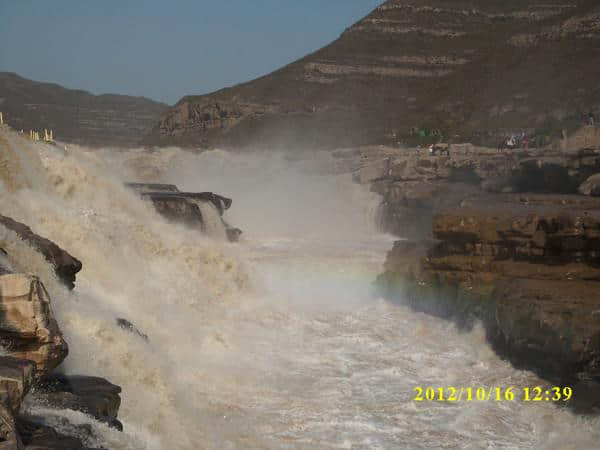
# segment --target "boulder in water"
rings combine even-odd
[[[0,330],[0,340],[10,356],[35,362],[37,375],[41,376],[51,371],[63,361],[68,352],[68,347],[57,324],[50,306],[50,298],[44,286],[36,276],[21,274],[6,274],[0,276]]]
[[[61,281],[71,289],[73,289],[76,278],[76,274],[81,270],[82,266],[80,261],[51,241],[36,234],[27,226],[8,217],[0,215],[0,224],[9,229],[17,233],[19,237],[28,243],[45,257],[53,266],[56,274]]]

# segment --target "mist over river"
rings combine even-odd
[[[10,178],[21,188],[0,198],[1,213],[24,222],[84,262],[73,293],[58,284],[49,265],[21,241],[15,241],[9,253],[18,255],[22,270],[40,274],[51,295],[53,308],[71,350],[63,366],[66,373],[99,375],[123,387],[119,418],[125,426],[122,434],[73,411],[48,409],[31,395],[26,404],[28,411],[42,413],[61,431],[63,416],[77,423],[90,423],[96,437],[89,445],[117,449],[235,449],[242,448],[327,449],[458,448],[481,449],[563,448],[568,449],[596,448],[600,438],[599,420],[581,417],[547,402],[414,402],[415,387],[518,387],[547,385],[530,373],[516,370],[493,354],[480,328],[461,334],[451,323],[410,310],[378,297],[372,285],[395,238],[376,231],[377,196],[352,182],[350,175],[321,174],[308,169],[314,164],[292,163],[280,156],[235,155],[220,151],[195,154],[171,148],[159,152],[92,150],[70,145],[67,152],[56,146],[19,140],[12,143],[20,149],[12,157]],[[234,200],[224,219],[245,231],[239,244],[226,243],[219,229],[206,238],[196,231],[168,223],[122,184],[126,181],[174,182],[183,190],[216,192]],[[126,318],[150,338],[148,342],[116,325],[116,317]]]

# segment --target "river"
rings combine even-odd
[[[492,353],[479,326],[470,332],[459,332],[450,322],[415,312],[379,297],[373,286],[394,238],[376,231],[377,198],[346,176],[309,172],[305,166],[274,155],[234,155],[220,151],[193,154],[176,149],[153,152],[143,151],[91,150],[71,145],[65,150],[42,143],[25,145],[13,136],[9,143],[20,151],[11,153],[22,173],[12,174],[21,187],[0,199],[1,212],[26,223],[82,260],[83,266],[73,293],[58,285],[47,264],[21,242],[15,242],[8,253],[18,256],[21,268],[41,275],[52,296],[54,311],[71,349],[63,367],[66,372],[102,376],[123,387],[120,416],[125,432],[117,432],[78,412],[48,409],[31,395],[25,408],[31,413],[42,414],[61,431],[72,432],[63,419],[92,426],[94,436],[86,443],[116,449],[236,449],[240,448],[301,449],[386,449],[451,448],[486,449],[559,448],[571,449],[596,448],[600,438],[599,420],[580,417],[546,402],[503,401],[415,402],[415,387],[520,387],[546,385],[532,373],[516,370]],[[224,243],[221,232],[206,238],[196,231],[167,223],[123,185],[124,180],[173,182],[184,190],[213,191],[235,200],[225,219],[244,230],[240,244]],[[150,337],[148,341],[115,325],[117,317],[124,317]]]

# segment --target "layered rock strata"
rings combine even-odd
[[[145,141],[151,144],[197,147],[326,148],[419,141],[421,134],[429,136],[436,131],[459,142],[474,142],[492,146],[508,134],[524,131],[544,142],[580,125],[590,110],[598,112],[600,101],[598,86],[600,67],[596,62],[600,39],[598,23],[600,8],[597,2],[584,0],[560,1],[479,2],[458,0],[388,0],[346,30],[331,44],[266,76],[207,95],[185,97],[163,114]]]

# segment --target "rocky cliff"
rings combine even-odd
[[[494,349],[517,366],[533,370],[552,382],[575,387],[575,396],[571,406],[583,411],[600,412],[600,331],[598,317],[600,307],[600,200],[597,189],[600,171],[600,140],[594,139],[596,127],[586,127],[551,148],[531,150],[500,151],[467,145],[451,146],[449,155],[432,155],[414,150],[401,153],[387,148],[369,154],[355,170],[356,181],[369,184],[383,195],[381,226],[409,240],[397,241],[389,254],[379,283],[388,297],[408,304],[416,309],[454,320],[461,326],[469,328],[476,321],[481,322]]]
[[[598,51],[600,47],[600,5],[589,0],[509,1],[439,0],[388,0],[363,19],[349,28],[333,43],[267,76],[207,95],[185,97],[164,113],[145,141],[150,144],[210,147],[221,146],[343,147],[378,143],[385,144],[437,138],[438,133],[461,142],[495,143],[502,135],[523,130],[547,140],[578,126],[586,115],[600,106]]]
[[[435,217],[433,224],[433,242],[398,241],[387,257],[386,271],[379,279],[387,294],[409,304],[416,309],[456,320],[459,325],[470,327],[476,319],[484,324],[489,341],[498,353],[511,361],[518,367],[534,370],[548,380],[574,387],[575,395],[572,405],[582,410],[600,412],[600,264],[600,200],[594,200],[564,205],[565,197],[543,195],[531,196],[526,203],[519,196],[501,194],[494,198],[483,198],[466,203],[463,207],[442,212]]]
[[[55,138],[62,141],[88,145],[104,145],[127,146],[136,145],[139,141],[151,128],[167,105],[144,98],[110,94],[94,95],[85,91],[67,89],[56,84],[37,82],[23,78],[13,73],[2,72],[0,76],[0,110],[4,115],[4,120],[17,130],[38,130],[53,129]]]

